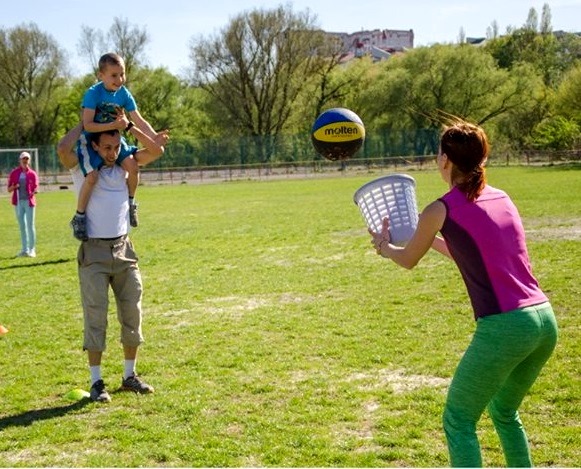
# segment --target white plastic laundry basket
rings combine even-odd
[[[382,221],[386,216],[389,220],[389,230],[392,244],[403,245],[412,237],[417,227],[418,219],[418,213],[415,189],[415,180],[410,176],[403,174],[391,174],[366,183],[356,191],[353,198],[355,203],[359,208],[367,226],[376,232],[380,232],[382,228]]]

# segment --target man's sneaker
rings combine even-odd
[[[133,227],[137,227],[139,223],[138,220],[137,210],[138,208],[137,204],[133,203],[129,203],[129,209],[130,225]]]
[[[87,241],[88,237],[86,223],[86,216],[82,216],[75,214],[70,223],[70,225],[73,230],[73,234],[75,238],[81,241]]]
[[[131,391],[142,394],[152,393],[154,392],[154,388],[142,380],[135,374],[131,376],[122,380],[122,384],[121,389]]]
[[[36,254],[35,249],[32,249],[30,250],[26,253],[27,258],[28,257],[35,258],[36,256]]]
[[[17,257],[27,257],[28,255],[27,251],[23,250],[24,251],[20,251],[16,256]]]
[[[103,380],[98,380],[91,386],[90,393],[90,399],[95,402],[110,402],[111,398],[105,388],[105,384],[104,384]]]

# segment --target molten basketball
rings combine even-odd
[[[332,161],[343,160],[350,158],[361,148],[365,137],[365,129],[362,121],[358,115],[349,109],[343,108],[332,108],[321,113],[317,118],[312,128],[311,135],[314,148],[323,157]]]

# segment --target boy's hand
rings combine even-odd
[[[165,146],[169,140],[170,136],[169,135],[169,130],[165,130],[159,131],[154,138],[154,140],[157,144],[161,146]]]
[[[117,116],[114,122],[115,124],[115,128],[121,131],[125,130],[128,124],[129,124],[129,120],[123,111],[122,109],[121,112],[117,114]]]

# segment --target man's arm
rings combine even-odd
[[[75,147],[83,129],[83,124],[80,123],[68,132],[59,142],[57,148],[57,152],[60,161],[63,166],[68,169],[71,169],[78,164],[78,158],[75,151]]]
[[[165,130],[158,132],[154,138],[152,138],[139,129],[137,126],[133,126],[129,131],[144,148],[139,149],[134,155],[139,165],[144,166],[156,160],[163,155],[165,148],[164,148],[169,139],[169,131]]]

